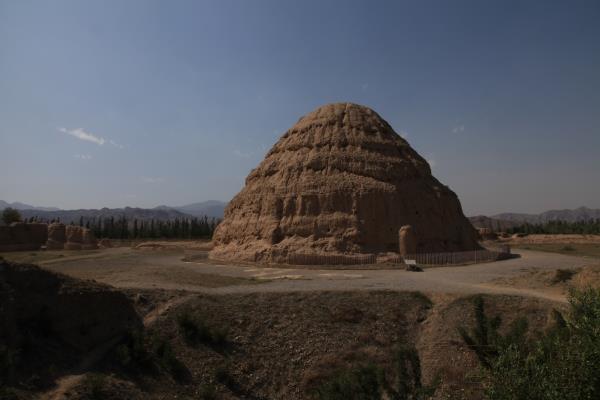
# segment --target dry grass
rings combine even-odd
[[[519,248],[529,250],[549,252],[575,256],[580,256],[596,258],[600,258],[600,243],[567,243],[543,243],[539,244],[533,243],[526,243],[515,245],[515,248]]]
[[[46,251],[30,251],[4,252],[0,253],[0,257],[1,257],[9,261],[24,263],[31,263],[38,264],[56,260],[62,260],[66,258],[81,257],[100,256],[103,252],[100,250],[48,250]]]

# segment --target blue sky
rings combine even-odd
[[[434,175],[458,193],[466,214],[491,214],[504,211],[537,212],[552,208],[600,207],[600,1],[233,1],[0,1],[0,8],[0,199],[67,208],[176,205],[211,199],[228,200],[241,189],[246,176],[278,138],[304,114],[325,103],[349,100],[375,109],[432,164]]]

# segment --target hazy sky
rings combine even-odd
[[[241,189],[246,176],[271,146],[302,115],[328,102],[349,101],[367,105],[376,110],[432,164],[435,176],[458,193],[467,214],[491,214],[504,211],[537,212],[553,208],[600,207],[600,1],[280,1],[122,1],[0,1],[0,199],[67,208],[176,205],[211,199],[228,200]]]

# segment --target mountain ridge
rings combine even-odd
[[[18,202],[9,203],[0,199],[0,210],[9,207],[18,209],[24,219],[29,219],[35,217],[44,220],[59,220],[66,223],[79,222],[81,218],[85,221],[95,218],[113,218],[117,219],[123,217],[128,219],[149,220],[153,219],[166,221],[180,218],[204,218],[202,217],[221,219],[223,214],[226,203],[221,201],[211,200],[203,202],[193,203],[178,207],[174,207],[162,205],[152,208],[131,207],[113,208],[109,208],[105,207],[97,209],[75,209],[65,210],[53,207],[37,207]]]
[[[538,214],[516,213],[502,213],[490,216],[490,218],[499,220],[524,223],[537,224],[541,224],[553,221],[576,222],[600,219],[600,209],[592,209],[584,206],[573,209],[561,209],[549,210]]]

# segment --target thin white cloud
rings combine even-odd
[[[453,133],[457,133],[464,132],[465,128],[465,126],[463,125],[456,125],[452,130]]]
[[[167,180],[165,178],[161,177],[142,177],[142,182],[147,183],[154,184],[163,183]]]
[[[369,84],[367,83],[363,83],[361,86],[362,90],[367,90],[369,88]]]
[[[404,131],[400,131],[399,134],[399,136],[406,140],[409,136],[409,134],[408,133]]]
[[[232,153],[238,157],[244,158],[248,158],[252,156],[254,154],[251,152],[244,152],[238,149],[235,149]]]
[[[89,132],[87,132],[81,128],[71,129],[67,129],[63,127],[57,129],[61,132],[65,133],[81,140],[88,141],[95,143],[99,145],[102,145],[107,141],[103,138],[95,135]]]
[[[122,150],[123,148],[124,150],[124,145],[120,144],[115,141],[111,139],[110,141],[109,139],[109,143],[113,146],[117,148]]]
[[[92,156],[88,154],[78,154],[74,155],[74,158],[81,160],[91,160],[92,158]]]

